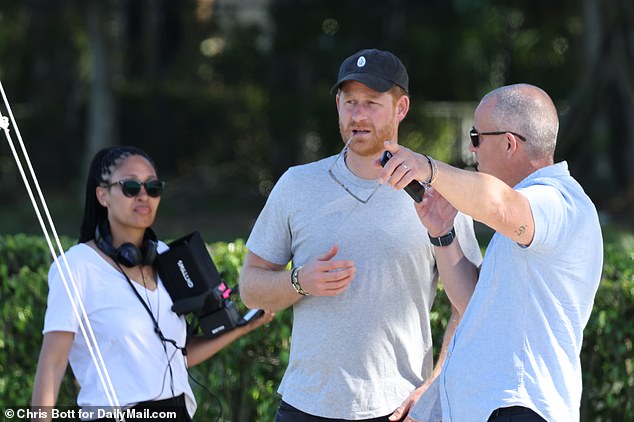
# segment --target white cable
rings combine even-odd
[[[0,80],[0,89],[4,103],[16,133],[25,160],[28,166],[33,182],[46,215],[48,223],[55,238],[58,252],[54,248],[46,225],[43,219],[38,205],[9,132],[9,123],[7,118],[0,113],[0,127],[3,129],[26,188],[49,248],[51,254],[59,272],[70,301],[81,331],[84,336],[92,359],[107,397],[109,405],[113,407],[119,408],[119,403],[89,320],[64,252],[56,230],[34,171],[23,141],[1,82]],[[79,310],[69,286],[66,276],[59,263],[58,254],[62,257],[75,294],[78,299]]]

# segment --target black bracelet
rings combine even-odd
[[[452,229],[446,234],[442,236],[438,237],[432,237],[428,232],[428,236],[430,241],[434,246],[441,247],[447,246],[451,244],[455,238],[456,234],[455,235],[455,230],[452,226]]]

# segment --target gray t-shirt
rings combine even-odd
[[[438,279],[433,250],[424,227],[417,216],[412,199],[404,192],[382,185],[366,204],[357,201],[330,177],[328,170],[337,157],[330,157],[317,162],[290,168],[278,181],[259,217],[247,242],[250,251],[269,262],[283,265],[292,260],[294,266],[303,265],[328,251],[336,243],[340,251],[333,259],[353,260],[357,270],[355,279],[343,294],[333,297],[307,296],[295,304],[289,365],[278,390],[287,403],[307,413],[327,418],[361,419],[383,416],[390,413],[431,374],[433,362],[429,314],[435,294]],[[466,256],[477,265],[482,261],[471,218],[458,214],[455,225],[457,234]],[[334,170],[336,177],[361,198],[368,197],[377,185],[377,181],[358,178],[339,160]]]

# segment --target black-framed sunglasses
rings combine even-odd
[[[511,131],[502,131],[482,132],[478,132],[473,126],[469,132],[470,141],[474,148],[478,147],[480,143],[480,136],[489,135],[500,135],[510,133],[519,138],[526,143],[526,138],[523,136]]]
[[[101,184],[105,187],[111,187],[115,185],[119,185],[123,194],[127,197],[135,197],[139,195],[141,191],[141,187],[144,187],[148,196],[155,198],[160,196],[163,192],[166,182],[159,180],[152,180],[145,182],[141,182],[131,179],[126,180],[120,180],[116,182]]]

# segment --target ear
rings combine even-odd
[[[108,204],[106,199],[108,195],[108,192],[106,188],[97,185],[95,193],[97,199],[101,205],[107,208]]]
[[[408,112],[410,105],[410,100],[408,96],[404,95],[397,100],[396,107],[396,116],[398,121],[401,122],[406,116]]]
[[[338,91],[335,98],[336,100],[336,104],[337,110],[339,113],[340,107],[339,103],[340,95],[339,91]]]
[[[515,136],[509,133],[506,133],[505,140],[506,138],[506,149],[508,154],[511,155],[517,152],[519,139]]]

